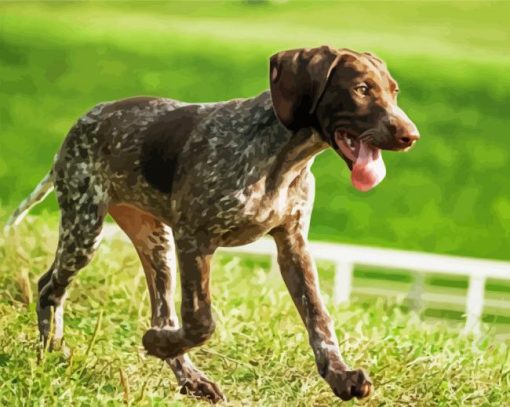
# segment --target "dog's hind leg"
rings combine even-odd
[[[98,178],[88,172],[86,166],[82,166],[79,173],[76,168],[69,168],[68,177],[65,170],[59,171],[55,178],[55,187],[61,212],[59,239],[55,258],[51,267],[39,280],[38,284],[39,298],[37,307],[38,323],[42,342],[51,348],[60,347],[63,337],[63,305],[67,288],[75,274],[90,262],[99,243],[103,221],[106,213],[108,196],[106,189]]]
[[[179,324],[174,303],[174,295],[176,284],[176,267],[174,242],[171,229],[149,214],[131,206],[119,204],[111,207],[109,211],[111,215],[132,241],[140,258],[146,276],[150,297],[152,314],[151,319],[151,326],[156,328],[179,329]],[[195,368],[187,355],[182,355],[177,357],[165,359],[172,369],[181,387],[181,393],[208,399],[213,402],[217,402],[225,398],[216,384],[210,380],[199,370]]]

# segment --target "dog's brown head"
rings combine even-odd
[[[331,145],[346,162],[352,173],[351,177],[353,185],[359,190],[366,191],[374,187],[384,178],[386,171],[380,149],[393,150],[408,150],[420,137],[416,126],[397,105],[398,86],[381,60],[371,53],[359,53],[345,49],[335,49],[325,46],[319,48],[290,50],[275,54],[270,60],[270,73],[271,95],[275,112],[282,124],[289,129],[295,131],[307,127],[315,127],[326,141]]]

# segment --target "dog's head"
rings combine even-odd
[[[314,127],[345,161],[351,170],[351,181],[358,190],[366,191],[376,186],[384,178],[386,171],[380,150],[408,150],[420,137],[416,126],[397,105],[398,84],[392,77],[383,61],[369,53],[359,53],[345,49],[335,49],[325,46],[319,48],[290,50],[275,54],[270,60],[270,78],[271,94],[274,110],[281,123],[290,130],[295,131],[307,127]]]

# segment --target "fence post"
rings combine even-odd
[[[352,288],[352,284],[353,264],[346,262],[339,261],[335,263],[335,271],[333,293],[333,301],[334,305],[336,305],[349,302],[350,297]]]
[[[424,290],[425,280],[425,274],[422,272],[416,272],[414,276],[414,280],[412,286],[408,295],[408,300],[411,307],[415,310],[419,311],[423,306],[423,301],[422,299]]]
[[[468,293],[467,293],[465,310],[466,316],[466,324],[464,330],[467,333],[471,333],[478,334],[480,331],[480,320],[482,315],[484,302],[485,280],[485,276],[481,275],[471,275],[469,281]]]

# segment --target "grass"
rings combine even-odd
[[[133,249],[121,239],[103,243],[96,258],[73,283],[66,306],[66,341],[73,351],[69,360],[60,353],[47,353],[39,362],[34,299],[35,281],[51,261],[56,241],[55,223],[37,219],[28,221],[13,233],[0,239],[0,405],[165,405],[186,406],[198,403],[180,395],[171,371],[160,361],[146,356],[141,346],[141,337],[148,324],[150,312],[143,273]],[[325,296],[334,319],[343,354],[352,366],[363,367],[370,372],[377,390],[368,401],[351,403],[373,406],[388,405],[468,405],[473,406],[504,405],[510,401],[510,356],[507,344],[495,341],[489,331],[479,338],[459,335],[457,327],[445,322],[428,323],[399,304],[379,299],[374,301],[358,299],[349,307],[333,308],[329,302],[329,290],[326,285]],[[213,301],[218,327],[211,341],[203,347],[190,353],[197,365],[218,381],[230,400],[226,405],[330,406],[337,400],[316,372],[304,329],[282,282],[268,271],[268,262],[254,258],[234,258],[224,255],[216,258],[213,276]]]

